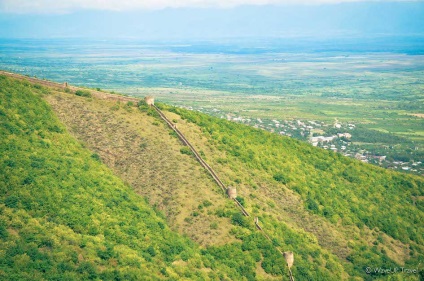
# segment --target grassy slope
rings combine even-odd
[[[149,112],[141,112],[135,108],[111,101],[90,100],[65,93],[57,92],[53,95],[48,95],[46,99],[57,113],[60,119],[67,125],[71,132],[89,148],[100,156],[102,160],[135,189],[137,193],[147,197],[150,203],[165,213],[171,226],[203,245],[222,244],[236,240],[229,233],[231,225],[228,219],[212,215],[227,204],[220,190],[193,157],[180,153],[181,145],[178,139],[171,135],[164,124]],[[209,228],[212,223],[217,223],[218,229]],[[202,207],[206,201],[207,207]]]
[[[415,266],[422,258],[422,223],[416,219],[422,217],[423,205],[411,206],[409,195],[422,195],[423,179],[392,173],[318,150],[292,140],[188,111],[167,108],[180,114],[167,112],[223,178],[226,183],[237,187],[250,212],[259,217],[261,223],[274,239],[273,244],[296,253],[294,273],[298,280],[345,280],[349,275],[367,279],[382,276],[369,276],[364,273],[363,266]],[[179,275],[190,274],[206,274],[207,270],[195,271],[192,267],[211,267],[210,275],[226,275],[233,279],[281,279],[287,272],[282,259],[270,243],[254,230],[251,222],[237,216],[238,212],[191,157],[180,153],[181,144],[153,114],[120,104],[56,92],[44,96],[70,131],[101,158],[119,176],[134,187],[137,192],[148,197],[150,202],[165,212],[168,222],[173,229],[186,234],[206,247],[201,252],[201,258],[192,243],[184,247],[191,255],[188,269]],[[186,263],[177,256],[171,264],[164,262],[151,264],[152,276],[162,276],[157,272],[166,267],[168,272],[178,272]],[[385,229],[378,213],[393,221],[397,234]],[[385,195],[394,203],[390,206],[396,216],[388,216],[388,199],[375,193],[381,192],[381,183],[385,184]],[[94,260],[91,265],[98,271],[111,269],[110,263],[100,265]],[[365,221],[367,212],[377,213],[376,221]],[[7,239],[17,232],[7,224]],[[74,264],[67,274],[78,274],[78,265]],[[22,91],[35,91],[20,85]],[[125,227],[118,226],[115,230],[122,232]],[[136,270],[132,263],[127,270]],[[80,225],[80,231],[85,231],[86,226]],[[108,247],[114,250],[118,247],[113,244]],[[164,259],[164,255],[158,254],[158,260]],[[18,155],[24,160],[29,155]],[[99,164],[93,158],[88,161]],[[103,218],[96,223],[105,223]],[[26,240],[21,245],[30,245]],[[16,175],[21,181],[26,179]],[[182,239],[177,236],[172,241]],[[414,275],[412,281],[419,277]]]
[[[167,113],[170,118],[177,119],[178,126],[198,148],[202,149],[208,161],[219,173],[226,183],[237,187],[241,195],[246,199],[248,209],[258,217],[285,249],[291,249],[310,262],[318,263],[321,255],[327,251],[338,256],[346,270],[352,275],[361,276],[366,279],[380,277],[364,275],[365,266],[383,266],[387,267],[402,266],[416,267],[424,258],[424,226],[421,219],[424,215],[424,207],[422,201],[414,205],[410,197],[424,194],[424,182],[422,178],[400,174],[369,165],[286,138],[237,124],[214,118],[195,112],[163,106],[172,112]],[[287,226],[297,233],[306,232],[311,241],[317,241],[323,252],[302,251],[310,245],[301,243],[290,237],[286,231]],[[332,269],[324,263],[320,265]]]
[[[241,220],[242,227],[233,218],[239,212],[191,156],[181,154],[182,144],[170,132],[162,122],[144,110],[140,111],[125,104],[78,97],[64,93],[57,92],[53,95],[46,96],[46,100],[50,103],[60,118],[77,138],[82,140],[89,148],[99,154],[102,160],[106,163],[121,177],[132,185],[137,192],[149,198],[149,202],[164,211],[172,228],[187,235],[196,241],[207,247],[204,252],[206,256],[230,265],[247,278],[266,279],[272,280],[279,276],[287,274],[284,261],[272,245],[255,231],[251,221]],[[342,266],[335,256],[325,251],[316,264],[310,264],[315,270],[306,270],[298,275],[315,279],[337,280],[346,275]],[[309,241],[310,237],[305,233],[296,233],[291,233],[299,241]],[[305,249],[306,252],[320,252],[320,247],[314,242]],[[321,265],[327,264],[335,269],[333,272]]]
[[[0,280],[146,280],[169,279],[179,280],[206,279],[243,279],[236,270],[216,262],[211,258],[202,254],[196,244],[170,230],[163,218],[127,185],[101,163],[97,154],[93,154],[67,133],[66,129],[58,120],[41,96],[48,97],[48,90],[0,76],[0,263]]]
[[[157,120],[122,104],[100,102],[90,103],[66,94],[49,96],[49,101],[64,121],[80,139],[84,140],[90,148],[96,151],[118,174],[137,188],[138,192],[151,198],[151,203],[156,204],[166,212],[169,221],[173,227],[205,245],[213,245],[209,249],[214,256],[224,260],[230,258],[219,254],[220,250],[215,250],[214,246],[234,241],[224,230],[231,230],[232,234],[246,243],[254,233],[249,230],[232,227],[225,218],[229,214],[215,213],[219,209],[230,210],[234,209],[222,202],[223,198],[212,182],[198,168],[198,164],[192,159],[178,153],[181,146],[177,140],[167,135],[165,126]],[[260,216],[262,224],[271,231],[276,243],[282,245],[284,249],[295,251],[297,255],[295,273],[299,278],[326,279],[338,279],[350,275],[366,277],[363,267],[370,263],[388,266],[414,264],[419,260],[419,254],[409,249],[407,244],[391,237],[375,228],[362,224],[360,220],[353,221],[357,216],[341,218],[344,214],[331,206],[325,210],[326,217],[319,216],[324,213],[324,202],[316,214],[305,208],[305,198],[273,180],[275,165],[270,159],[260,164],[268,169],[255,169],[255,161],[243,162],[240,156],[232,157],[231,152],[233,145],[224,146],[213,139],[221,140],[225,136],[238,138],[233,133],[244,126],[232,124],[230,131],[217,130],[217,135],[205,134],[201,132],[210,130],[208,124],[216,128],[217,119],[212,119],[211,124],[199,122],[200,127],[186,122],[177,115],[168,113],[203,153],[229,184],[237,186],[252,212]],[[297,151],[288,151],[292,158],[305,156],[313,152],[316,159],[323,156],[323,160],[307,159],[306,163],[299,159],[290,162],[289,169],[294,170],[304,166],[300,171],[304,175],[317,170],[316,166],[325,165],[328,155],[317,150],[296,143]],[[255,271],[258,276],[270,277],[269,274],[278,274],[279,269],[273,270],[263,264]],[[215,194],[211,202],[217,207],[206,212],[198,209],[199,202],[210,199]],[[340,181],[340,172],[327,171],[328,181]],[[255,140],[250,131],[243,133],[243,139],[248,143]],[[331,155],[331,162],[335,165],[345,165],[342,160]],[[272,142],[266,142],[266,149],[276,149],[280,151],[282,147],[275,147]],[[146,143],[140,151],[136,135]],[[134,139],[125,141],[125,136],[130,135],[135,132]],[[253,130],[263,137],[269,138],[269,134]],[[214,229],[210,226],[216,221],[220,229]],[[419,248],[418,253],[422,253],[418,243],[414,243],[413,249]],[[273,152],[271,158],[278,159],[278,152]],[[359,173],[369,168],[361,166]],[[317,184],[319,176],[312,174]],[[298,177],[297,181],[304,183],[304,179]],[[235,253],[239,245],[233,244]],[[268,274],[262,275],[264,266]],[[316,273],[312,273],[307,268],[313,268]],[[179,171],[166,175],[170,170]],[[145,175],[150,175],[147,183]],[[325,166],[318,171],[326,170]],[[176,182],[179,188],[174,188]]]

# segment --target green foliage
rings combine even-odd
[[[214,160],[216,164],[228,167],[236,167],[268,178],[269,182],[278,182],[297,193],[302,199],[307,210],[324,218],[333,224],[354,225],[363,228],[377,229],[406,244],[423,245],[424,237],[417,233],[424,233],[424,226],[419,218],[424,217],[423,209],[418,205],[412,205],[411,196],[424,196],[424,180],[419,177],[402,174],[366,164],[322,149],[312,147],[299,141],[242,125],[180,108],[164,106],[166,110],[179,114],[181,118],[200,126],[204,135],[210,140],[210,145],[226,154],[226,159],[217,156]],[[352,254],[350,260],[356,264],[352,267],[348,266],[344,267],[350,274],[366,277],[362,267],[366,264],[367,257],[372,257],[377,265],[389,267],[396,263],[392,261],[385,251],[376,251],[366,245],[368,243],[360,240],[351,245]],[[279,242],[288,247],[294,246],[302,261],[307,261],[310,256],[316,263],[314,268],[321,268],[318,261],[323,259],[319,248],[313,246],[316,238],[288,235],[287,231],[276,236]],[[301,269],[298,264],[296,274],[312,280],[329,280],[328,271],[311,273]],[[240,215],[231,215],[231,220],[234,225],[245,226]],[[277,273],[279,269],[273,268],[273,263],[266,261],[262,266],[270,272]],[[411,259],[410,264],[418,264],[422,252]],[[340,266],[339,261],[335,260],[329,267]],[[273,229],[277,232],[283,225],[275,225]],[[228,215],[223,211],[218,216]],[[271,219],[263,219],[275,224]],[[305,251],[300,251],[301,247],[305,247]]]
[[[306,201],[307,208],[310,210],[314,213],[319,213],[319,206],[315,201],[313,198],[309,197]]]
[[[141,143],[139,147],[140,147],[141,150],[145,150],[147,148],[148,144],[146,142],[142,142],[144,143]]]
[[[149,106],[148,105],[147,114],[147,115],[155,117],[159,119],[160,117],[157,111],[153,108]]]
[[[146,102],[144,100],[140,100],[137,104],[138,109],[142,112],[150,112],[149,110],[151,110],[150,106],[148,106]],[[153,113],[149,113],[151,114]]]
[[[13,195],[11,195],[6,198],[4,202],[6,207],[12,208],[16,208],[18,205],[19,198],[17,196]],[[24,180],[24,185],[26,182],[26,180]]]
[[[215,118],[196,112],[186,110],[179,108],[170,107],[167,109],[180,115],[185,119],[201,126],[209,137],[216,140],[216,144],[229,152],[237,150],[240,155],[233,154],[227,158],[228,165],[235,166],[237,161],[243,162],[246,167],[259,170],[265,173],[271,173],[274,180],[287,184],[304,198],[308,197],[311,208],[316,211],[318,200],[321,205],[331,207],[339,213],[343,213],[345,218],[366,223],[371,227],[378,227],[394,237],[403,241],[408,242],[406,236],[393,232],[392,229],[405,229],[405,225],[414,226],[418,216],[416,208],[404,202],[404,198],[408,198],[413,194],[423,194],[423,190],[417,187],[424,187],[424,180],[420,178],[391,172],[380,168],[363,164],[351,159],[320,149],[313,148],[301,142],[224,120]],[[389,227],[384,223],[393,213],[393,207],[397,210],[396,214],[407,219],[402,221],[392,222],[396,225]],[[359,211],[371,208],[378,201],[379,212],[372,212]],[[327,164],[324,172],[321,167],[315,167],[317,162]],[[252,153],[256,156],[247,161],[245,156]],[[338,188],[328,188],[329,183]],[[341,189],[348,196],[339,194]],[[352,211],[353,206],[357,207],[357,211]],[[373,219],[369,218],[371,213],[373,214]],[[371,192],[375,196],[368,196]],[[420,240],[415,242],[424,242],[421,238]],[[381,196],[383,190],[385,195]]]
[[[202,204],[204,207],[208,207],[213,205],[212,202],[211,202],[208,200],[204,200]]]
[[[232,224],[244,227],[248,227],[249,224],[247,220],[241,213],[237,212],[232,215],[231,220]]]
[[[153,246],[149,246],[147,249],[147,253],[152,257],[156,256],[156,252]]]
[[[260,222],[273,238],[269,241],[253,229],[252,220],[227,207],[215,211],[220,220],[229,220],[233,225],[232,231],[238,242],[199,249],[193,242],[170,231],[162,216],[151,208],[125,184],[111,173],[92,152],[88,151],[69,136],[44,102],[39,98],[41,91],[0,76],[0,250],[0,279],[11,280],[41,279],[52,280],[156,280],[160,279],[181,280],[256,280],[257,264],[267,273],[279,279],[288,275],[284,260],[274,246],[296,251],[294,274],[297,280],[341,280],[348,275],[368,278],[363,269],[371,263],[384,266],[396,266],[384,252],[359,243],[349,247],[348,263],[339,259],[321,247],[313,234],[293,229],[270,215],[260,215]],[[381,229],[390,235],[411,243],[412,253],[422,258],[421,250],[423,227],[420,221],[424,209],[413,206],[408,197],[422,195],[423,181],[419,178],[394,173],[359,163],[328,152],[315,149],[296,141],[185,110],[171,108],[183,118],[201,126],[211,145],[226,154],[225,158],[216,159],[210,156],[211,164],[239,168],[265,177],[268,188],[289,188],[298,193],[307,208],[312,212],[334,223],[358,225]],[[212,203],[205,199],[186,221],[190,223]],[[248,185],[247,177],[232,175],[229,180],[240,179]],[[277,207],[270,200],[268,205],[253,208]],[[211,222],[210,229],[219,229],[217,222]],[[253,195],[239,200],[249,203]],[[411,256],[411,265],[415,262],[417,256]],[[181,260],[186,262],[183,267],[177,265]]]
[[[406,143],[411,142],[405,138],[400,137],[396,135],[389,133],[379,132],[381,131],[367,129],[366,127],[359,125],[355,128],[355,129],[352,134],[352,141],[370,143],[383,143],[389,145],[395,145],[401,143]]]
[[[245,199],[243,197],[239,196],[237,196],[236,199],[243,207],[246,207]]]
[[[273,178],[275,178],[273,179],[284,184],[287,184],[289,182],[287,176],[286,177],[283,173],[279,172],[279,173],[274,174]]]
[[[215,268],[219,264],[225,265],[231,268],[228,277],[232,280],[237,280],[237,276],[243,276],[247,280],[255,280],[256,275],[255,270],[255,260],[250,256],[248,252],[243,251],[240,243],[235,243],[224,246],[226,247],[211,247],[204,251],[204,256],[212,256],[215,263],[215,267],[213,264],[211,268]]]
[[[43,92],[11,79],[0,76],[0,197],[0,280],[160,280],[169,275],[176,281],[188,276],[201,280],[210,279],[202,264],[214,264],[213,256],[201,256],[199,248],[191,241],[171,231],[164,220],[146,202],[99,161],[99,157],[86,149],[69,135],[40,96]],[[242,276],[227,266],[218,264],[214,269],[214,275],[231,276],[240,281]],[[182,259],[188,263],[183,267],[173,263]]]
[[[77,90],[75,93],[75,95],[83,97],[90,97],[92,96],[90,92],[86,90]]]
[[[97,161],[101,161],[101,160],[100,156],[96,153],[93,153],[91,156],[91,158]]]
[[[118,101],[116,104],[111,107],[111,110],[116,111],[120,109],[120,105]]]
[[[180,149],[181,154],[189,155],[193,155],[193,153],[189,147],[185,146]]]
[[[0,239],[4,239],[8,237],[8,233],[6,227],[6,223],[2,220],[0,220]]]
[[[142,99],[138,101],[137,104],[138,107],[147,106],[148,107],[146,102],[144,102],[146,101]]]

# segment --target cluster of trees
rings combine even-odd
[[[386,133],[375,130],[371,130],[361,126],[362,125],[358,125],[354,130],[354,132],[352,137],[352,141],[358,142],[373,143],[379,143],[391,145],[402,144],[409,144],[412,142],[407,139],[400,137],[390,133]]]
[[[308,234],[304,232],[298,232],[282,222],[278,222],[270,216],[263,215],[258,218],[266,231],[275,230],[271,236],[271,241],[266,238],[263,234],[255,229],[252,219],[244,216],[240,213],[231,208],[227,207],[216,214],[220,217],[229,217],[233,226],[231,233],[241,241],[227,245],[210,247],[203,251],[206,255],[211,255],[215,261],[219,261],[234,268],[237,272],[243,276],[249,277],[248,280],[255,280],[257,277],[255,273],[255,265],[259,262],[264,272],[272,276],[288,276],[288,270],[284,258],[278,250],[290,251],[294,251],[296,256],[295,261],[295,266],[292,270],[295,277],[300,280],[341,280],[345,270],[341,264],[337,257],[323,250],[313,238]]]

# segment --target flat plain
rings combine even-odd
[[[64,40],[27,42],[4,40],[0,42],[0,68],[22,74],[94,88],[136,96],[154,95],[159,101],[200,111],[223,118],[239,120],[252,120],[244,123],[255,126],[275,120],[281,123],[296,120],[303,122],[322,122],[323,127],[297,136],[305,140],[314,132],[322,132],[328,135],[345,132],[332,130],[334,124],[353,124],[357,127],[352,132],[351,152],[346,154],[355,155],[364,150],[373,155],[386,155],[391,161],[385,165],[399,170],[422,166],[424,158],[424,56],[418,52],[400,50],[377,52],[378,45],[371,51],[361,50],[358,46],[330,51],[311,50],[304,46],[285,48],[284,41],[273,47],[253,48],[232,44],[209,46],[184,43],[160,43],[124,41],[81,42],[70,40]],[[293,132],[289,132],[264,126],[273,131],[296,136]]]

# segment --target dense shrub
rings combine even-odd
[[[193,153],[189,147],[185,146],[181,148],[180,151],[182,154],[191,155],[193,155]]]
[[[90,92],[86,90],[77,90],[75,93],[75,95],[83,97],[90,97],[92,96]]]

